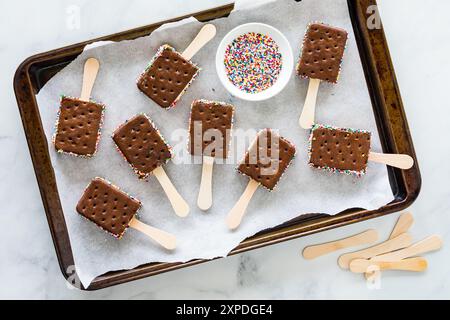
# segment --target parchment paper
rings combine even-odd
[[[365,129],[373,131],[373,151],[381,151],[372,108],[348,12],[346,0],[306,0],[299,2],[286,0],[262,5],[256,8],[235,10],[228,18],[213,20],[218,32],[216,37],[192,59],[202,67],[200,75],[174,109],[164,110],[138,91],[135,81],[161,44],[169,43],[180,51],[184,50],[203,25],[190,19],[174,26],[169,25],[148,37],[99,46],[87,50],[46,84],[37,97],[69,233],[77,271],[83,284],[87,286],[97,276],[111,270],[129,269],[145,263],[186,261],[196,258],[208,259],[225,255],[241,241],[261,230],[278,225],[303,213],[324,213],[335,214],[352,207],[375,209],[393,200],[386,167],[370,163],[367,176],[359,179],[343,175],[335,175],[312,169],[307,164],[307,144],[309,133],[298,126],[298,118],[305,99],[308,82],[294,75],[285,90],[276,97],[264,102],[252,103],[239,100],[229,95],[221,85],[215,71],[214,59],[218,43],[229,30],[242,23],[259,22],[270,24],[284,33],[292,45],[295,58],[299,56],[306,25],[312,21],[321,21],[347,29],[350,36],[338,85],[321,84],[318,101],[317,121],[321,123]],[[274,192],[260,188],[256,193],[240,228],[230,233],[225,224],[225,217],[245,189],[248,179],[236,173],[234,164],[215,165],[213,182],[214,205],[206,214],[197,208],[196,203],[201,174],[201,164],[181,164],[186,156],[185,140],[191,102],[197,98],[224,101],[236,105],[235,129],[258,129],[268,127],[280,129],[280,134],[297,144],[297,156]],[[183,219],[176,217],[160,185],[153,176],[148,182],[139,180],[115,148],[110,137],[115,128],[134,115],[145,111],[154,121],[166,139],[175,146],[176,158],[164,167],[179,191],[191,205],[190,217]],[[116,240],[77,214],[75,210],[77,202],[92,178],[97,176],[104,177],[142,201],[144,205],[139,215],[139,220],[177,235],[179,247],[172,253],[162,249],[138,231],[129,229],[122,240]],[[92,159],[84,159],[56,153],[51,142],[61,94],[78,97],[81,91],[83,64],[88,57],[96,57],[102,65],[92,94],[93,99],[107,105],[98,154]],[[240,160],[246,149],[239,146],[235,157]]]

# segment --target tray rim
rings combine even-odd
[[[395,170],[394,178],[406,181],[415,181],[411,185],[405,184],[406,194],[403,199],[395,200],[377,210],[368,211],[355,209],[333,216],[325,216],[311,220],[303,220],[299,223],[295,222],[288,222],[279,227],[263,231],[245,240],[237,247],[231,251],[229,255],[233,255],[247,251],[319,232],[378,217],[405,209],[415,201],[421,189],[421,176],[399,90],[383,29],[376,31],[377,35],[373,36],[366,28],[362,27],[361,11],[369,5],[376,5],[376,0],[347,0],[355,33],[360,32],[365,34],[359,35],[364,43],[358,42],[361,60],[364,64],[361,50],[367,50],[366,54],[372,58],[371,65],[366,66],[365,70],[370,69],[371,73],[365,75],[369,89],[375,90],[384,94],[383,99],[371,102],[376,113],[375,105],[383,105],[386,110],[389,102],[388,95],[393,94],[393,99],[396,111],[399,115],[404,133],[399,134],[400,139],[393,133],[391,123],[382,125],[378,129],[383,132],[391,133],[384,135],[392,140],[389,146],[383,145],[384,150],[388,149],[392,152],[406,152],[415,158],[415,164],[414,168],[407,171]],[[43,162],[31,141],[30,134],[43,134],[46,150],[39,150],[49,156],[48,144],[42,129],[39,112],[35,98],[36,91],[34,87],[30,73],[30,68],[37,64],[53,59],[63,52],[68,56],[79,54],[80,47],[96,41],[109,40],[122,40],[130,34],[134,34],[133,39],[148,34],[149,30],[164,23],[176,21],[193,16],[201,19],[202,15],[209,21],[208,15],[223,14],[232,10],[234,3],[190,14],[105,36],[34,55],[24,60],[18,68],[14,76],[14,89],[29,149],[46,214],[62,274],[67,280],[74,275],[67,272],[67,267],[73,264],[73,257],[65,223],[63,218],[63,225],[53,217],[54,207],[47,199],[48,192],[39,169]],[[196,259],[185,263],[153,263],[142,265],[130,270],[114,271],[99,276],[93,280],[88,288],[81,287],[82,290],[95,290],[206,262],[212,260],[200,260]],[[373,46],[381,46],[379,50],[384,57],[383,65],[375,65],[374,55],[377,53]],[[27,122],[28,117],[37,117],[40,128],[30,128]],[[386,72],[392,92],[383,87],[382,72]],[[27,110],[27,103],[21,90],[23,91],[34,109]],[[54,172],[47,172],[53,180],[57,191]],[[60,238],[66,232],[67,241],[63,244]],[[400,144],[401,138],[406,145]],[[37,132],[29,133],[33,130]]]

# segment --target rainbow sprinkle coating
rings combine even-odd
[[[276,43],[271,37],[258,33],[250,32],[236,38],[228,46],[225,52],[224,64],[228,78],[233,84],[241,90],[248,93],[255,94],[270,88],[277,80],[280,74],[282,67],[282,56]]]

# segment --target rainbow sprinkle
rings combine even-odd
[[[226,69],[227,76],[232,83],[241,90],[245,92],[255,94],[270,88],[277,80],[282,68],[282,56],[276,43],[271,37],[259,33],[251,32],[240,36],[234,40],[228,46],[225,52],[224,64]]]

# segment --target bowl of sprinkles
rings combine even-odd
[[[273,27],[260,23],[247,23],[239,26],[230,31],[223,39],[218,48],[216,56],[216,69],[219,77],[222,83],[229,93],[239,98],[250,101],[260,101],[268,99],[281,92],[288,82],[292,73],[294,62],[292,50],[288,41],[282,33]]]

